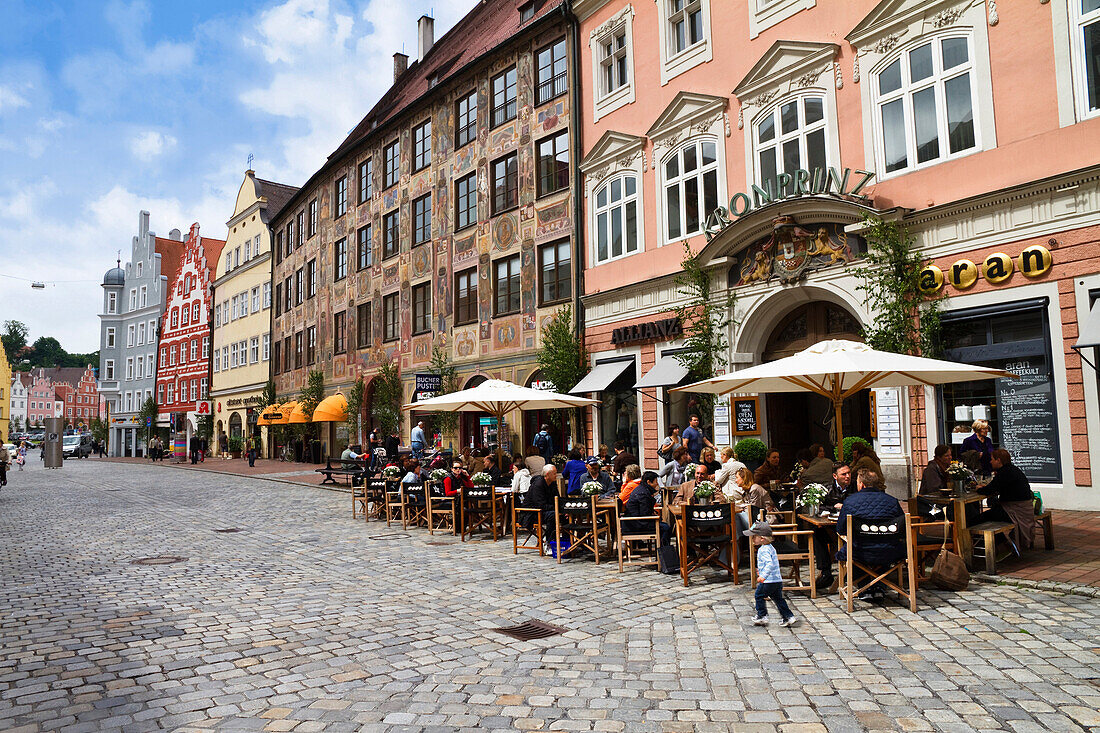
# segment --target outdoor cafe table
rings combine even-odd
[[[967,526],[966,507],[970,504],[980,503],[986,496],[976,492],[968,492],[960,494],[937,493],[920,495],[920,498],[937,505],[953,507],[953,516],[954,538],[956,551],[969,567],[973,570],[973,541]]]

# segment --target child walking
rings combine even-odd
[[[773,539],[773,531],[767,521],[757,521],[745,534],[751,537],[751,541],[757,548],[757,586],[755,592],[756,616],[753,621],[754,625],[766,626],[768,622],[768,612],[766,601],[770,598],[775,604],[782,618],[779,626],[788,627],[795,625],[798,621],[787,604],[782,591],[783,583],[776,551],[772,545]]]

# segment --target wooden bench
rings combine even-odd
[[[985,571],[990,574],[995,574],[996,554],[996,536],[1002,535],[1011,542],[1011,533],[1015,530],[1015,525],[1009,522],[984,522],[968,528],[970,534],[976,538],[980,536],[983,540],[983,548],[985,564]]]
[[[1050,551],[1055,550],[1052,511],[1048,509],[1036,516],[1036,527],[1037,531],[1041,527],[1043,533],[1045,550]]]
[[[326,459],[326,467],[317,469],[314,471],[325,475],[321,485],[330,483],[335,485],[338,482],[332,477],[339,476],[348,477],[350,485],[352,478],[361,477],[365,475],[365,469],[353,465],[348,468],[349,464],[342,462],[341,467],[333,467],[331,464],[331,459]]]

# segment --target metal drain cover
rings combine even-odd
[[[566,629],[539,621],[528,621],[515,626],[495,628],[491,630],[524,641],[545,638],[565,633]]]
[[[164,565],[177,563],[186,561],[188,558],[177,556],[158,556],[135,559],[130,564],[141,565]]]
[[[242,531],[241,528],[224,528],[214,529],[213,531],[217,533],[237,533]]]

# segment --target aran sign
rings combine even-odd
[[[719,207],[709,215],[705,232],[708,240],[733,222],[749,213],[770,203],[803,196],[820,195],[830,195],[864,200],[868,198],[862,191],[874,177],[874,173],[858,169],[827,167],[818,167],[811,170],[799,169],[791,173],[778,173],[775,178],[762,181],[760,185],[753,184],[750,192],[738,192],[731,197],[728,208]]]
[[[975,285],[980,277],[993,285],[1000,285],[1007,282],[1018,269],[1026,278],[1037,278],[1049,272],[1053,265],[1053,258],[1049,250],[1041,245],[1034,245],[1023,250],[1018,257],[1014,259],[1005,253],[995,252],[988,255],[983,262],[979,265],[968,259],[961,259],[951,264],[950,268],[945,272],[935,265],[926,265],[919,274],[919,286],[922,292],[929,294],[936,293],[948,283],[957,290],[965,290]]]

